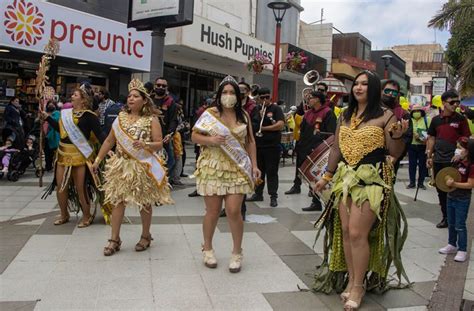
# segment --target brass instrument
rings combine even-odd
[[[313,89],[314,91],[316,85],[320,78],[318,71],[314,70],[310,70],[305,74],[303,78],[303,83],[304,81],[305,85],[311,86]]]
[[[428,182],[428,186],[432,187],[436,187],[436,182],[434,170],[434,166],[432,166],[429,171],[430,171],[430,181]]]
[[[259,130],[256,134],[257,137],[263,137],[262,128],[263,122],[267,107],[264,103],[263,106],[260,112],[261,116],[261,118]]]

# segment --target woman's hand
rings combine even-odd
[[[433,160],[432,158],[428,158],[426,162],[426,165],[428,169],[431,169],[433,166]]]
[[[225,143],[226,139],[225,136],[219,135],[215,136],[210,136],[209,139],[209,145],[214,146],[219,146]]]
[[[391,131],[393,138],[401,138],[407,131],[409,127],[409,120],[402,120],[395,123],[393,123],[391,130]]]
[[[46,120],[49,115],[46,111],[39,111],[38,114],[39,114],[39,118],[44,121],[45,120]]]
[[[321,178],[314,186],[313,189],[313,191],[318,192],[322,192],[328,183],[328,181],[325,181],[327,180]]]
[[[252,173],[254,180],[262,178],[261,177],[261,171],[255,166],[254,168],[253,166]]]
[[[92,170],[94,174],[97,174],[99,170],[99,168],[100,162],[96,159],[92,165]]]
[[[142,141],[138,140],[135,140],[133,143],[133,147],[136,149],[144,149],[146,147],[146,143]]]

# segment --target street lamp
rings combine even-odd
[[[280,54],[279,56],[280,48],[281,24],[282,21],[287,9],[288,9],[292,6],[286,1],[272,1],[267,6],[274,11],[273,12],[275,18],[276,24],[275,52],[275,57],[273,71],[273,92],[272,101],[277,103],[278,97],[278,78],[280,67],[279,69]]]
[[[384,62],[384,79],[388,79],[389,78],[388,71],[389,66],[392,58],[394,58],[390,55],[386,54],[382,56],[381,57]]]

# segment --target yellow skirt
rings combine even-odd
[[[157,203],[161,205],[166,204],[173,204],[167,179],[165,179],[159,188],[154,179],[147,174],[146,166],[137,161],[126,156],[117,153],[108,159],[106,163],[104,176],[105,182],[103,186],[105,193],[105,203],[109,203],[115,206],[121,203],[136,205],[141,209]]]
[[[87,160],[82,154],[77,147],[73,144],[68,144],[60,142],[59,147],[57,153],[57,164],[64,166],[80,166],[85,165]]]
[[[206,196],[236,194],[249,194],[253,192],[253,189],[245,174],[241,171],[233,161],[228,158],[220,148],[216,147],[202,147],[202,151],[197,162],[197,168],[195,173],[196,179],[197,192],[201,195]]]

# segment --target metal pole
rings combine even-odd
[[[152,38],[152,46],[150,74],[150,81],[154,81],[163,75],[164,54],[165,36],[166,35],[164,27],[158,27],[153,29],[151,34]]]
[[[281,21],[277,21],[276,29],[275,50],[275,57],[273,71],[273,93],[272,100],[273,102],[277,102],[278,98],[278,79],[280,68],[279,69],[280,55],[280,45],[281,25]]]

